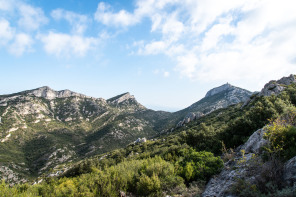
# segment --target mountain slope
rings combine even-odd
[[[210,90],[206,93],[205,97],[188,107],[182,110],[176,112],[171,115],[169,121],[168,119],[166,127],[177,125],[177,127],[183,126],[184,124],[188,123],[193,120],[201,117],[214,111],[218,109],[225,108],[231,105],[239,103],[244,102],[249,99],[252,94],[250,91],[240,88],[234,86],[227,83],[221,86],[214,88]],[[161,128],[165,130],[165,127]]]
[[[0,128],[0,153],[1,157],[0,164],[1,165],[0,172],[5,170],[4,174],[11,174],[10,170],[20,173],[11,177],[11,180],[21,180],[21,177],[36,176],[61,163],[73,160],[78,160],[96,154],[101,153],[122,147],[135,140],[140,137],[150,137],[158,133],[154,128],[154,123],[163,117],[167,117],[170,113],[152,111],[147,109],[135,100],[136,99],[128,93],[107,100],[100,98],[93,98],[67,90],[55,91],[48,87],[42,87],[35,89],[14,94],[0,96],[0,115],[1,119]]]
[[[8,179],[14,183],[23,178],[34,178],[46,172],[60,164],[67,162],[78,161],[82,159],[123,147],[139,138],[149,138],[158,136],[161,131],[175,127],[177,123],[181,121],[180,126],[196,118],[203,116],[221,108],[244,101],[251,93],[248,91],[226,84],[208,92],[206,97],[187,108],[178,112],[172,113],[160,111],[155,111],[148,109],[142,105],[128,92],[108,99],[90,97],[68,90],[56,91],[46,86],[35,89],[9,95],[0,95],[0,154],[1,158],[0,163],[0,171],[4,177],[14,173],[15,174]],[[188,121],[188,114],[192,115]]]

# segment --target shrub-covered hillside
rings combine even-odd
[[[295,127],[293,121],[286,126],[283,122],[279,127],[273,124],[291,111],[295,110],[296,100],[296,84],[290,84],[280,94],[268,96],[254,95],[249,104],[243,107],[239,104],[215,111],[173,131],[142,143],[132,143],[125,147],[117,150],[75,163],[70,163],[63,167],[68,170],[58,177],[50,177],[44,176],[39,184],[31,185],[17,185],[11,188],[3,182],[0,189],[1,195],[8,196],[20,195],[29,196],[142,196],[163,196],[167,195],[176,196],[197,196],[202,193],[203,189],[212,176],[217,174],[223,169],[223,160],[227,161],[228,150],[236,148],[246,142],[250,136],[258,129],[270,124],[266,137],[270,145],[262,151],[266,154],[258,155],[264,162],[269,161],[271,157],[266,156],[274,153],[280,147],[278,160],[284,161],[295,156],[295,142],[288,139],[294,139]],[[264,189],[257,188],[258,195],[268,195],[265,185],[260,186]],[[284,188],[274,184],[274,191],[279,192]],[[243,189],[253,188],[246,183]],[[224,157],[219,156],[224,152]],[[238,193],[237,196],[245,196]]]

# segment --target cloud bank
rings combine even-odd
[[[181,76],[200,81],[224,81],[228,79],[245,81],[253,79],[258,82],[258,80],[264,81],[271,78],[277,78],[288,73],[296,73],[296,67],[295,61],[296,57],[296,13],[294,9],[296,6],[296,2],[292,0],[285,0],[281,1],[273,0],[226,0],[222,1],[218,0],[141,0],[137,0],[133,11],[129,12],[125,10],[113,11],[110,5],[101,2],[98,7],[96,14],[96,20],[106,25],[121,28],[125,28],[141,24],[147,17],[151,23],[150,33],[160,34],[162,38],[155,40],[147,40],[143,39],[133,43],[134,50],[134,54],[143,55],[152,55],[163,54],[172,58],[176,63],[174,70],[180,73]],[[257,84],[258,87],[263,84]]]

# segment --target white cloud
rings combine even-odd
[[[171,74],[167,71],[166,71],[163,73],[164,77],[169,77],[170,75]]]
[[[33,40],[32,39],[29,35],[22,33],[15,35],[15,39],[14,41],[9,47],[9,52],[17,56],[21,56],[24,52],[32,50],[31,49],[31,45],[33,44]]]
[[[64,56],[68,57],[74,55],[82,57],[86,55],[87,52],[91,50],[96,46],[98,45],[99,39],[91,37],[85,37],[77,35],[69,35],[67,34],[50,32],[49,34],[45,35],[38,35],[39,39],[43,42],[45,51],[49,54],[54,55],[58,57],[64,57]]]
[[[0,0],[0,10],[4,11],[8,11],[12,10],[15,4],[15,0],[8,0],[10,1],[6,0]]]
[[[97,10],[95,14],[95,19],[100,22],[106,25],[111,26],[128,26],[133,25],[139,22],[139,19],[132,14],[124,10],[120,10],[118,13],[114,13],[111,11],[110,10],[110,6],[107,4],[103,2],[99,2]]]
[[[30,35],[23,33],[16,34],[15,31],[15,29],[11,27],[9,22],[7,20],[3,19],[1,19],[0,22],[0,45],[1,45],[8,49],[8,51],[12,54],[17,56],[21,56],[24,52],[29,51],[33,42],[33,41]]]
[[[161,41],[156,41],[149,43],[145,45],[142,43],[138,43],[142,45],[142,49],[141,47],[138,51],[138,54],[147,55],[152,55],[161,53],[167,48],[167,44],[165,42]]]
[[[21,3],[21,4],[18,5],[19,15],[20,13],[20,18],[18,21],[18,25],[26,30],[38,30],[40,26],[47,23],[48,21],[48,20],[44,15],[43,11],[41,8],[37,8],[30,5]]]
[[[12,39],[14,35],[14,31],[12,27],[11,27],[9,22],[8,21],[4,19],[0,19],[0,45],[5,45]]]
[[[295,0],[285,0],[281,1],[273,0],[227,0],[223,1],[217,0],[171,0],[173,1],[165,0],[138,0],[135,5],[135,9],[131,12],[120,10],[134,20],[127,25],[135,25],[141,22],[145,17],[151,20],[151,34],[161,34],[161,38],[157,40],[141,40],[138,44],[133,46],[139,55],[148,55],[163,54],[172,58],[176,63],[175,69],[181,76],[200,81],[230,81],[234,82],[241,81],[252,84],[253,89],[259,88],[262,84],[257,83],[259,79],[266,81],[272,78],[278,78],[289,73],[296,73],[296,66],[295,62],[296,56],[296,14],[295,10],[296,4]],[[110,12],[115,17],[120,12]],[[108,25],[115,25],[110,22]]]
[[[90,19],[85,15],[78,14],[70,11],[68,11],[61,9],[56,9],[51,12],[51,16],[56,20],[60,20],[63,19],[69,22],[72,26],[72,33],[77,34],[83,34],[86,30]]]

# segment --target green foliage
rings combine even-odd
[[[163,193],[168,193],[177,187],[185,189],[184,180],[176,174],[174,165],[158,157],[146,159],[140,160],[124,161],[114,166],[108,167],[103,170],[98,168],[93,167],[91,173],[82,174],[81,176],[68,178],[65,177],[58,180],[50,180],[37,186],[21,185],[17,187],[10,188],[3,182],[0,188],[0,193],[7,194],[12,193],[12,195],[20,195],[20,196],[29,194],[35,196],[57,196],[61,197],[72,196],[118,196],[122,192],[127,192],[136,194],[139,196],[163,196]]]
[[[179,170],[179,174],[183,177],[184,177],[187,182],[190,182],[194,180],[209,180],[210,177],[215,174],[219,173],[223,166],[223,162],[221,158],[219,157],[215,157],[212,153],[203,151],[201,152],[197,152],[192,149],[188,149],[190,150],[184,150],[185,154],[184,155],[184,159],[180,162],[179,163],[180,167]]]
[[[296,122],[296,108],[289,108],[283,115],[270,123],[266,128],[265,138],[268,139],[269,143],[266,147],[265,145],[265,150],[269,153],[275,155],[280,158],[284,160],[288,160],[296,155],[296,127],[294,126]]]

